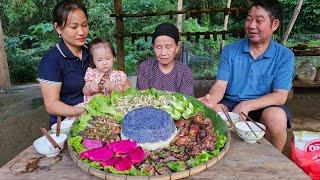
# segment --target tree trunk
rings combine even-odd
[[[125,63],[124,58],[125,54],[124,41],[123,32],[124,34],[123,23],[123,18],[119,16],[117,16],[116,19],[116,30],[115,34],[116,36],[117,52],[118,66],[119,70],[124,71],[125,71]],[[114,0],[115,12],[116,15],[122,13],[122,0]]]
[[[229,14],[227,14],[226,16],[225,14],[224,21],[224,25],[223,30],[225,30],[226,32],[228,23]],[[227,8],[230,8],[231,4],[231,0],[228,0],[227,3]],[[221,45],[221,49],[223,49],[225,42],[225,40],[222,40]]]
[[[178,14],[177,21],[177,27],[180,33],[181,31],[182,33],[182,14]],[[183,0],[178,0],[178,11],[182,10],[183,6]]]
[[[298,15],[299,15],[301,9],[302,3],[303,5],[303,0],[297,0],[297,3],[294,11],[290,21],[281,39],[281,44],[282,44],[286,45],[285,44],[291,31],[296,20]]]
[[[6,55],[4,44],[4,37],[1,23],[1,19],[0,22],[0,88],[4,88],[8,90],[12,89],[11,88],[11,85],[9,72]]]

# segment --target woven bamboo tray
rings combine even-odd
[[[163,175],[145,176],[141,176],[119,175],[110,173],[100,170],[95,169],[86,164],[82,162],[79,156],[72,151],[72,147],[68,144],[68,148],[70,155],[72,159],[77,165],[78,167],[89,174],[103,179],[118,180],[122,179],[129,180],[127,179],[138,180],[145,180],[150,179],[155,180],[159,179],[160,180],[180,179],[186,177],[196,174],[208,169],[210,167],[217,163],[224,156],[228,150],[230,145],[231,139],[230,131],[227,132],[227,137],[228,139],[225,145],[221,151],[218,155],[207,162],[201,165],[182,171],[173,173],[169,175]]]

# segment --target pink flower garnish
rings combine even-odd
[[[137,148],[130,152],[129,155],[131,159],[131,160],[134,164],[139,163],[144,159],[145,155],[144,151],[143,151],[142,147],[137,147]]]
[[[109,166],[113,166],[117,164],[122,158],[123,157],[113,157],[109,159],[100,163],[103,167]]]
[[[92,161],[96,161],[101,163],[99,164],[104,167],[108,166],[112,166],[114,168],[119,171],[129,170],[132,166],[134,164],[135,164],[139,163],[143,161],[145,157],[145,154],[141,146],[137,147],[137,143],[133,141],[129,140],[119,140],[121,141],[116,141],[111,143],[106,146],[93,149],[80,153],[80,157],[84,159],[88,159]]]
[[[113,150],[112,151],[118,154],[126,154],[133,150],[137,147],[137,143],[128,139],[129,140],[122,140],[113,142],[109,144],[108,145],[109,148]]]
[[[114,165],[114,168],[119,171],[122,171],[131,169],[131,168],[133,164],[133,162],[132,162],[130,157],[128,156],[124,157],[119,161],[119,162]]]
[[[84,138],[82,143],[85,149],[86,148],[88,150],[98,148],[103,146],[103,143],[101,141],[93,139]]]
[[[92,161],[104,161],[110,159],[112,156],[113,158],[113,152],[107,147],[101,147],[99,148],[93,149],[85,151],[81,153],[80,152],[80,157],[84,159],[88,159]]]

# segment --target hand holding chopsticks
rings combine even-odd
[[[61,149],[61,148],[57,143],[46,130],[45,128],[40,128],[40,129],[44,135],[52,145],[54,148],[59,148],[60,151]]]
[[[265,132],[267,131],[258,124],[251,118],[247,115],[244,113],[242,112],[240,113],[252,122],[257,126],[263,131]]]

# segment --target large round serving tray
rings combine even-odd
[[[182,171],[171,173],[167,175],[140,176],[123,175],[115,174],[110,173],[105,171],[96,169],[90,166],[82,161],[78,154],[76,154],[68,141],[68,148],[70,155],[72,159],[77,165],[81,169],[91,175],[104,179],[148,179],[179,179],[187,177],[201,172],[206,170],[210,167],[217,163],[225,155],[229,148],[231,139],[230,131],[228,129],[225,121],[220,118],[220,116],[209,108],[203,105],[202,107],[204,111],[206,117],[210,118],[214,123],[215,133],[224,135],[228,138],[224,146],[221,150],[219,154],[208,161],[202,164],[192,168],[187,169]],[[202,104],[201,102],[194,98],[189,96],[186,96],[188,100],[193,103]],[[73,127],[75,123],[71,126]]]

